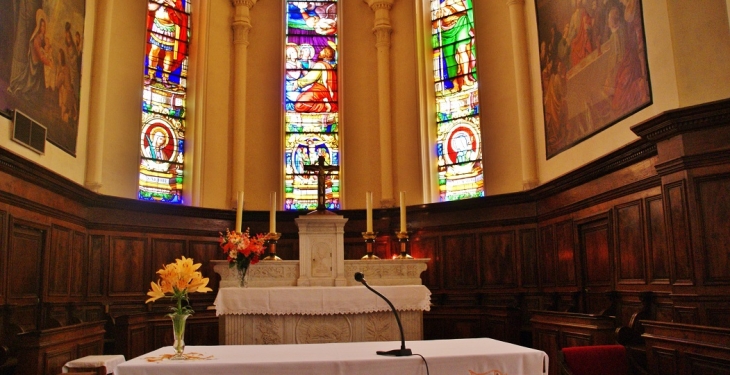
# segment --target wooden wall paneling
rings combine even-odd
[[[730,176],[726,174],[695,179],[700,223],[700,236],[703,250],[697,252],[702,255],[702,285],[730,285]]]
[[[445,236],[442,237],[442,246],[441,246],[443,269],[443,283],[444,287],[453,289],[476,288],[478,284],[478,269],[480,265],[477,259],[477,252],[474,233],[464,233]]]
[[[527,229],[522,229],[518,232],[520,251],[520,255],[519,266],[521,271],[520,274],[520,286],[527,288],[536,288],[539,284],[538,258],[537,247],[537,233],[535,228],[531,228]]]
[[[671,279],[673,284],[682,285],[694,285],[693,273],[693,263],[687,207],[685,181],[681,180],[664,186],[665,208],[671,256],[671,268],[672,272]]]
[[[533,325],[533,338],[534,348],[544,351],[548,355],[549,360],[548,375],[559,375],[559,369],[557,361],[558,353],[560,349],[559,342],[559,332],[557,329],[549,328],[535,328]]]
[[[648,369],[654,374],[730,375],[730,329],[646,320],[642,322],[645,331],[642,336],[646,344]]]
[[[72,248],[73,230],[59,225],[55,224],[51,226],[50,239],[51,244],[48,259],[47,283],[48,297],[68,297],[70,294],[70,272],[72,256]]]
[[[219,242],[213,241],[192,240],[188,242],[190,256],[197,262],[202,264],[199,270],[203,275],[203,277],[209,277],[209,282],[208,286],[215,291],[217,291],[220,283],[220,275],[214,272],[211,260],[215,260],[224,258],[222,250],[219,245]]]
[[[0,305],[5,305],[7,293],[6,291],[8,270],[8,256],[6,236],[7,231],[7,212],[0,209]]]
[[[557,262],[555,238],[555,228],[554,224],[539,228],[539,244],[538,251],[540,283],[542,287],[552,286],[556,286],[556,278]]]
[[[373,247],[373,251],[375,255],[382,259],[391,259],[393,254],[398,254],[399,250],[394,253],[392,249],[393,246],[397,246],[399,244],[395,240],[395,236],[386,235],[382,235],[377,237]]]
[[[580,256],[582,260],[583,280],[583,286],[585,294],[585,313],[598,313],[610,306],[610,302],[606,298],[606,293],[614,290],[613,261],[612,242],[610,232],[610,212],[585,219],[577,223],[580,252]]]
[[[441,340],[463,338],[485,337],[486,335],[484,316],[482,309],[473,307],[449,307],[435,306],[429,311],[424,313],[424,339],[431,340]]]
[[[367,252],[367,248],[366,244],[363,239],[346,238],[344,244],[344,255],[346,260],[354,260],[361,259]]]
[[[441,284],[442,280],[438,277],[439,273],[437,269],[441,267],[439,252],[439,236],[419,236],[410,241],[411,249],[411,255],[415,258],[423,259],[426,258],[430,259],[427,263],[427,268],[421,275],[422,283],[431,290],[441,289],[442,285]]]
[[[46,245],[46,235],[48,227],[33,224],[18,220],[11,216],[9,223],[10,228],[8,250],[8,273],[7,278],[8,282],[7,303],[15,305],[36,305],[41,297],[43,277],[43,255]]]
[[[151,279],[149,275],[150,273],[146,260],[147,256],[147,239],[142,237],[120,236],[110,236],[110,254],[108,272],[109,297],[139,297],[144,296],[149,288],[150,282],[157,279]]]
[[[186,241],[177,239],[161,238],[152,238],[151,241],[150,248],[151,268],[145,280],[148,280],[146,284],[149,288],[149,284],[151,281],[155,281],[160,277],[155,273],[167,264],[174,262],[177,259],[181,259],[182,256],[188,257],[187,251]],[[200,263],[200,259],[193,259],[196,263]]]
[[[556,277],[557,285],[562,286],[577,286],[575,250],[574,232],[574,228],[572,220],[567,220],[555,224],[556,261],[557,271]]]
[[[104,295],[106,290],[105,283],[106,279],[105,272],[108,268],[105,261],[109,259],[108,255],[109,251],[106,245],[107,241],[107,237],[103,235],[88,235],[88,252],[86,269],[89,270],[84,273],[88,276],[86,286],[86,292],[88,297],[100,297]]]
[[[480,235],[480,251],[479,255],[480,261],[479,269],[480,275],[481,287],[500,287],[505,288],[516,287],[518,284],[518,276],[516,260],[516,233],[513,231],[484,233]]]
[[[70,271],[71,277],[70,296],[79,298],[84,296],[87,283],[88,275],[90,270],[88,266],[88,253],[86,233],[74,230],[72,240],[71,267]]]
[[[618,284],[647,284],[644,256],[645,250],[643,208],[642,201],[638,200],[619,205],[615,207],[615,242],[617,281]]]
[[[276,246],[276,251],[277,255],[283,260],[299,260],[299,243],[297,239],[280,239]],[[223,257],[215,259],[223,259]]]
[[[648,259],[648,279],[651,284],[668,284],[670,279],[670,258],[668,250],[664,216],[664,209],[662,195],[647,198],[645,202],[646,207]]]

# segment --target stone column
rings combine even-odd
[[[98,77],[98,84],[91,86],[90,92],[87,149],[87,155],[85,179],[84,186],[90,190],[99,193],[102,186],[102,177],[104,149],[105,123],[104,119],[106,115],[107,99],[106,92],[109,74],[93,74],[97,72],[109,72],[109,48],[101,48],[105,43],[112,40],[111,21],[113,14],[113,8],[111,2],[101,2],[95,6],[93,1],[90,6],[95,7],[95,15],[96,19],[94,33],[94,42],[90,52],[94,56],[91,69],[92,75]]]
[[[381,179],[381,207],[392,207],[395,202],[393,191],[393,175],[392,134],[390,88],[390,35],[392,30],[389,13],[395,0],[363,0],[375,12],[375,16],[373,32],[376,37],[377,61],[379,123],[380,157]]]
[[[249,43],[249,32],[251,26],[250,10],[258,0],[231,0],[235,9],[235,13],[232,24],[233,36],[233,56],[234,60],[233,69],[233,139],[234,145],[233,150],[232,177],[230,190],[231,194],[230,203],[233,208],[236,204],[236,191],[244,191],[246,130],[247,69],[247,47]]]
[[[510,0],[506,2],[509,6],[515,74],[517,97],[518,121],[520,133],[520,144],[523,190],[528,190],[537,186],[538,182],[536,164],[536,158],[532,104],[531,97],[531,88],[529,70],[524,4],[524,0]]]

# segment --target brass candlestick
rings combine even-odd
[[[282,259],[276,255],[276,245],[278,240],[281,236],[281,233],[275,232],[271,232],[266,235],[266,244],[268,245],[269,253],[266,257],[261,260],[268,261],[281,261]]]
[[[376,236],[376,232],[362,232],[362,235],[365,241],[366,245],[366,254],[360,259],[365,260],[376,260],[380,258],[373,254],[373,245],[375,241]]]
[[[408,232],[403,231],[401,232],[396,232],[396,235],[400,244],[400,254],[395,258],[398,259],[413,259],[412,255],[407,254],[407,244],[409,240],[409,237]]]

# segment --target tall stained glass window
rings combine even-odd
[[[472,0],[431,0],[432,44],[436,102],[437,143],[439,199],[443,202],[484,196],[484,191],[479,110],[478,79],[477,73],[475,37],[472,7]]]
[[[141,140],[141,156],[138,199],[149,200],[181,204],[182,200],[186,99],[188,64],[188,46],[190,38],[190,0],[149,0],[148,4],[145,63],[145,76],[143,94]]]
[[[317,163],[319,156],[323,157],[326,166],[340,167],[339,115],[338,110],[338,23],[337,0],[321,1],[286,1],[286,39],[284,48],[285,60],[284,85],[285,129],[285,187],[284,210],[316,209],[317,205],[318,176],[307,169]],[[340,209],[340,175],[338,169],[325,175],[325,204],[328,209]]]

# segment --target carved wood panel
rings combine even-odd
[[[480,235],[480,265],[479,269],[481,278],[481,287],[513,287],[517,286],[517,269],[515,261],[515,231],[504,232],[488,233]]]
[[[68,296],[70,293],[70,268],[72,237],[73,230],[54,224],[51,228],[49,262],[48,280],[47,282],[48,296]]]
[[[521,287],[537,287],[539,280],[537,244],[537,234],[534,228],[520,230],[518,234],[519,238],[520,249],[521,259],[520,257],[521,281]]]
[[[183,256],[188,256],[185,252],[185,241],[181,240],[152,238],[151,243],[151,272],[146,279],[151,281],[159,279],[156,272],[166,264],[173,262]],[[200,263],[200,259],[193,259],[196,263]]]
[[[7,212],[0,210],[0,304],[6,304],[6,290],[8,270],[7,257],[7,250],[5,237],[7,232],[6,226],[7,220]]]
[[[548,225],[550,226],[541,227],[539,230],[540,239],[538,251],[540,260],[539,267],[540,282],[542,286],[554,286],[556,283],[556,247],[554,239],[555,237],[555,225]]]
[[[608,307],[609,303],[604,297],[605,293],[614,289],[612,272],[613,263],[608,215],[601,215],[587,220],[578,224],[578,229],[580,241],[580,252],[582,261],[583,277],[583,285],[586,292],[586,305],[584,313],[597,313]]]
[[[725,175],[697,181],[698,206],[701,229],[701,236],[704,253],[703,262],[703,283],[707,285],[725,285],[730,284],[730,178]]]
[[[144,295],[149,287],[151,280],[145,264],[147,239],[138,237],[120,237],[114,236],[110,238],[110,252],[108,282],[110,296],[135,296]]]
[[[87,295],[91,297],[94,296],[102,296],[105,289],[104,286],[104,272],[105,268],[104,263],[106,247],[106,237],[102,235],[90,235],[89,238],[88,261],[88,272],[85,273],[88,275],[87,290]]]
[[[424,285],[431,289],[441,289],[439,274],[440,264],[438,247],[439,241],[439,237],[435,236],[430,237],[416,237],[411,243],[411,255],[415,258],[421,259],[426,258],[430,259],[427,264],[427,269],[421,274],[421,278]]]
[[[686,191],[684,181],[665,185],[665,189],[667,220],[670,242],[670,249],[672,253],[673,267],[672,282],[676,284],[694,284],[693,279],[693,265],[690,240],[690,235],[687,210],[686,205]]]
[[[46,230],[11,219],[11,231],[9,236],[8,259],[8,289],[7,302],[11,304],[25,305],[37,303],[41,295],[42,269],[43,260],[42,256],[45,246]]]
[[[617,273],[618,283],[629,284],[642,284],[646,282],[644,255],[644,251],[645,247],[643,217],[641,201],[636,201],[615,207],[616,216],[615,223],[616,245]]]
[[[345,240],[344,245],[344,259],[349,260],[354,260],[361,259],[367,252],[367,246],[364,240]]]
[[[212,288],[216,292],[218,289],[220,276],[213,271],[213,264],[209,261],[223,258],[223,254],[218,242],[208,241],[190,241],[189,246],[190,247],[189,254],[196,262],[202,263],[202,264],[199,270],[204,276],[209,278],[209,282],[208,286]]]
[[[572,221],[568,220],[555,224],[555,238],[557,254],[556,262],[557,268],[557,275],[556,273],[557,284],[561,286],[573,286],[577,285],[576,278],[576,272],[573,225]]]
[[[477,284],[478,266],[475,239],[473,234],[461,234],[442,237],[442,244],[441,248],[443,268],[443,285],[447,288],[475,288]]]
[[[670,260],[666,240],[666,234],[662,196],[656,196],[646,199],[648,246],[648,254],[649,268],[648,280],[652,283],[657,283],[664,284],[669,283],[670,275]]]
[[[76,297],[83,297],[87,282],[87,275],[89,271],[88,264],[88,251],[86,245],[86,234],[78,231],[74,231],[72,240],[71,261],[71,267],[70,271],[71,275],[71,280],[70,295]]]

